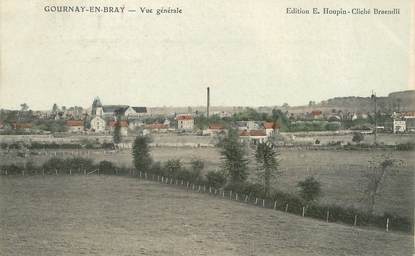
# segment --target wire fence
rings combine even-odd
[[[100,170],[99,168],[91,170],[77,168],[79,169],[60,170],[56,169],[54,170],[36,169],[29,171],[25,169],[10,172],[8,169],[0,169],[0,175],[5,176],[23,176],[40,175],[44,176],[49,175],[61,176],[66,175],[82,175],[86,176],[91,175],[105,175],[128,176],[143,180],[150,181],[179,188],[189,192],[202,193],[224,200],[228,200],[241,203],[266,209],[276,210],[305,217],[308,217],[322,220],[328,223],[340,223],[363,227],[364,226],[373,226],[384,229],[386,232],[393,231],[399,231],[414,234],[413,223],[410,219],[398,216],[388,215],[381,216],[370,214],[350,208],[343,208],[339,206],[324,206],[313,204],[304,204],[300,201],[287,198],[283,196],[280,198],[261,198],[254,195],[218,188],[204,184],[199,184],[181,179],[150,173],[138,171],[134,169],[121,168],[117,168],[109,172]]]

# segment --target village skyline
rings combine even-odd
[[[145,106],[150,109],[157,109],[193,108],[197,109],[202,108],[206,108],[206,95],[201,95],[199,104],[191,105],[150,105],[142,104],[139,102],[120,102],[110,101],[98,95],[94,96],[90,96],[89,101],[85,104],[68,104],[52,101],[48,103],[49,106],[45,108],[39,108],[33,107],[33,105],[30,101],[22,102],[13,106],[3,106],[0,102],[0,109],[5,110],[18,110],[22,108],[22,104],[26,104],[30,110],[39,111],[48,111],[52,109],[55,104],[59,107],[63,107],[67,108],[74,107],[80,107],[84,109],[88,109],[91,108],[91,104],[95,98],[98,98],[107,105],[117,105],[134,106],[136,105]],[[327,104],[328,101],[341,98],[370,98],[373,92],[378,98],[387,98],[390,94],[401,93],[405,94],[408,93],[414,94],[415,90],[410,89],[406,90],[398,90],[387,92],[381,95],[373,90],[369,90],[367,95],[350,95],[346,94],[341,96],[339,95],[317,100],[311,99],[307,100],[301,104],[291,104],[288,100],[277,104],[259,105],[250,105],[246,104],[234,105],[215,105],[211,99],[211,108],[216,110],[232,108],[243,108],[247,107],[258,108],[276,108],[304,107],[312,105],[315,106]]]

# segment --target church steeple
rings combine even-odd
[[[102,104],[99,98],[100,97],[95,97],[94,101],[93,101],[91,114],[94,116],[102,116],[103,113]]]

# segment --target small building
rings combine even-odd
[[[168,131],[169,127],[168,125],[159,123],[152,123],[154,124],[149,124],[144,126],[144,129],[149,132],[152,132],[163,133]]]
[[[264,129],[267,136],[270,137],[279,132],[280,126],[278,123],[274,122],[264,122],[263,125]]]
[[[130,119],[128,120],[129,128],[129,129],[133,130],[137,128],[142,127],[145,125],[143,121],[138,119]]]
[[[192,131],[194,128],[194,120],[192,116],[188,114],[182,114],[184,115],[180,115],[176,116],[177,124],[177,128],[178,130],[187,131]]]
[[[406,122],[403,120],[394,120],[393,123],[393,133],[404,133],[406,130]]]
[[[266,130],[252,130],[248,131],[241,131],[239,134],[241,141],[256,145],[259,143],[262,143],[267,141],[268,139],[268,137],[265,131]]]
[[[101,132],[105,132],[106,127],[106,123],[104,119],[99,116],[96,116],[91,120],[90,125],[91,129],[93,132],[97,132],[97,133]]]
[[[225,128],[223,124],[217,123],[212,123],[211,125],[210,123],[207,129],[203,131],[203,135],[208,135],[212,136],[213,135],[217,135],[225,132]]]
[[[127,136],[128,134],[128,130],[129,126],[127,121],[124,120],[120,121],[110,121],[109,123],[109,127],[112,134],[117,126],[121,127],[120,128],[120,132],[121,136]]]
[[[16,123],[12,123],[12,125],[13,129],[18,130],[20,130],[28,132],[33,128],[33,125],[30,123],[20,123],[14,122]]]
[[[323,114],[321,110],[313,110],[311,113],[312,118],[316,120],[320,120],[324,118]]]
[[[67,120],[65,123],[68,129],[68,132],[75,133],[84,131],[84,122],[81,120]]]

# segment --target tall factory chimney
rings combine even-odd
[[[210,89],[211,88],[207,87],[207,118],[209,118],[210,103]]]

